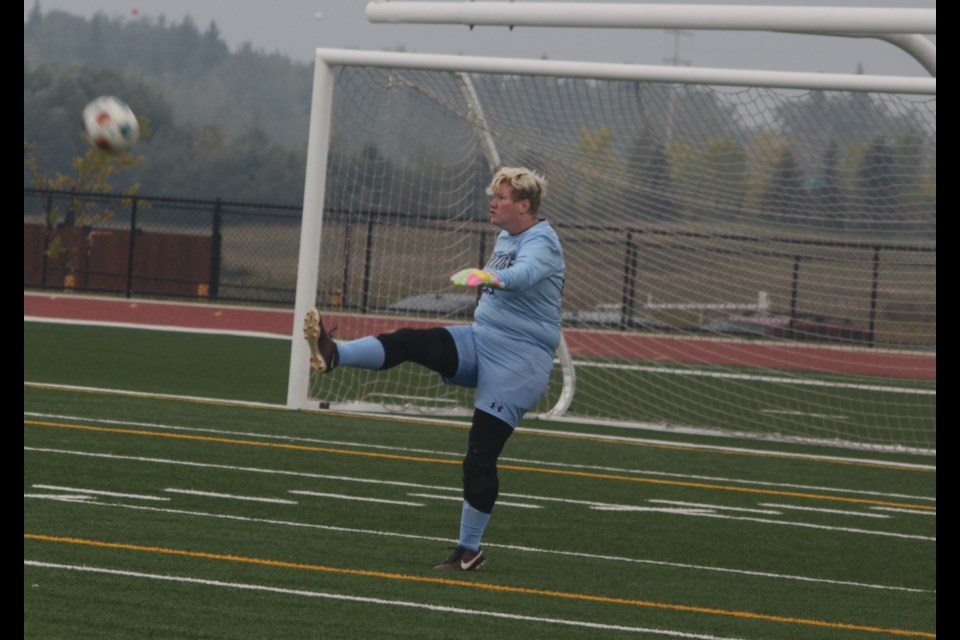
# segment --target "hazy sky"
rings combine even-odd
[[[687,32],[679,36],[660,30],[574,29],[479,27],[472,30],[460,25],[389,25],[368,23],[365,16],[366,0],[39,0],[43,13],[56,9],[83,16],[99,13],[131,20],[165,16],[168,22],[181,22],[188,14],[202,31],[214,20],[231,50],[248,41],[257,50],[282,53],[296,60],[311,61],[316,47],[382,50],[403,47],[406,51],[530,58],[548,57],[555,60],[579,60],[667,65],[674,56],[689,66],[852,73],[861,62],[867,74],[927,76],[921,66],[908,55],[892,45],[872,39],[790,35],[749,32],[727,33],[711,31]],[[838,6],[861,7],[936,8],[936,0],[847,0]],[[716,0],[697,0],[694,4],[714,4],[814,6],[831,4],[821,0],[761,1],[749,0],[721,3]],[[36,0],[24,0],[25,18]]]

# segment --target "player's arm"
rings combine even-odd
[[[545,236],[531,239],[518,248],[517,254],[512,265],[508,268],[493,272],[499,283],[498,287],[511,291],[517,291],[522,290],[533,285],[563,268],[562,253],[558,244]]]

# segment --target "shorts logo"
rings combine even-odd
[[[502,413],[503,407],[503,405],[499,405],[495,402],[491,402],[490,407],[490,409],[495,409],[498,413]]]

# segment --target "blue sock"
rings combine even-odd
[[[385,360],[385,353],[382,343],[374,337],[366,337],[356,340],[337,344],[338,358],[338,366],[346,366],[376,370],[381,368]]]
[[[483,513],[470,506],[468,502],[464,500],[462,509],[460,533],[458,542],[458,546],[462,547],[471,551],[476,551],[480,549],[482,536],[492,514]]]

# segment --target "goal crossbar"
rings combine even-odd
[[[820,34],[867,35],[882,33],[919,33],[936,34],[936,9],[729,5],[593,3],[589,2],[437,2],[391,1],[367,3],[366,12],[367,20],[374,23],[452,24],[498,26],[566,27],[637,29],[760,30]]]
[[[316,66],[365,66],[385,68],[401,67],[410,69],[515,75],[560,76],[574,78],[715,85],[720,86],[747,86],[783,89],[832,90],[925,95],[936,95],[936,79],[877,75],[746,70],[588,62],[426,54],[399,52],[365,51],[320,48],[316,50]]]

